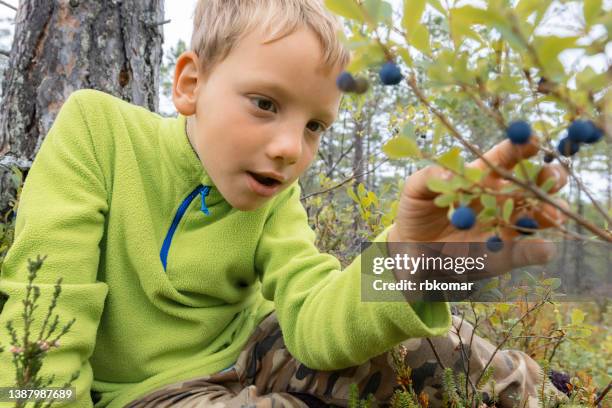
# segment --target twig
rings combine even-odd
[[[507,341],[510,337],[515,327],[521,322],[534,310],[544,305],[547,301],[548,295],[545,299],[537,303],[526,311],[519,320],[514,323],[509,329],[507,333],[500,343],[498,344],[485,365],[483,369],[476,382],[477,385],[480,381],[486,370],[492,362],[495,355],[500,349]]]
[[[605,389],[604,389],[599,397],[595,401],[594,405],[597,406],[603,399],[605,397],[612,387],[612,381],[610,382],[609,382]]]
[[[6,57],[9,57],[10,56],[10,52],[4,50],[0,50],[0,55],[2,55]]]
[[[366,175],[375,171],[382,165],[388,161],[388,159],[385,159],[375,167],[370,170],[357,175],[355,174],[347,178],[341,182],[329,188],[316,192],[302,196],[299,200],[304,200],[313,196],[324,194],[328,192],[338,188],[356,178]]]
[[[574,213],[563,207],[558,203],[550,198],[547,193],[536,186],[518,179],[510,172],[498,167],[485,157],[482,152],[463,137],[460,133],[450,122],[443,113],[433,106],[427,99],[417,85],[414,74],[407,78],[407,82],[420,101],[438,118],[457,140],[458,140],[469,150],[478,157],[490,168],[502,177],[531,192],[539,199],[553,206],[598,236],[609,242],[612,242],[612,233],[604,230],[593,224],[579,215]]]
[[[168,20],[165,20],[157,22],[152,22],[147,25],[150,27],[154,27],[167,24],[171,22],[171,19],[166,19]]]
[[[5,2],[5,1],[0,0],[0,5],[3,5],[15,11],[17,11],[17,8],[14,6],[10,4]]]
[[[442,369],[443,370],[447,369],[446,368],[442,362],[442,361],[436,350],[434,345],[433,344],[433,343],[429,337],[426,338],[426,339],[430,346],[435,356],[438,363]]]

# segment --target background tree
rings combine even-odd
[[[158,91],[162,48],[163,0],[145,0],[133,2],[64,0],[60,1],[36,0],[21,0],[16,14],[15,32],[2,87],[2,99],[0,103],[0,165],[0,211],[5,210],[9,199],[15,194],[8,168],[14,164],[26,173],[64,101],[75,89],[88,88],[101,90],[154,111],[158,109]]]

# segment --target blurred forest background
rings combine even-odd
[[[378,66],[367,60],[359,68],[360,74],[369,78],[370,90],[364,95],[345,94],[338,120],[322,139],[317,159],[300,181],[303,191],[303,201],[320,250],[335,254],[345,266],[358,254],[362,242],[371,239],[392,223],[403,183],[410,174],[428,163],[412,157],[396,158],[385,153],[382,147],[399,135],[409,137],[420,150],[439,154],[458,146],[466,160],[474,159],[435,119],[408,86],[384,87],[378,80]],[[479,332],[495,343],[502,341],[509,327],[515,330],[504,346],[521,349],[540,361],[545,360],[556,370],[568,373],[574,386],[595,392],[608,384],[612,375],[612,335],[610,331],[612,308],[609,297],[579,304],[549,303],[515,325],[528,307],[526,303],[493,303],[473,305],[465,318],[480,320]],[[609,40],[612,29],[612,1],[529,1],[536,12],[538,33],[577,38],[570,44],[559,44],[549,57],[562,65],[557,81],[572,90],[577,86],[593,90],[586,96],[596,101],[611,95],[612,71],[612,45]],[[478,101],[444,83],[446,72],[451,77],[462,69],[466,71],[469,47],[461,53],[443,54],[442,50],[455,48],[452,26],[444,12],[468,3],[486,7],[488,2],[437,2],[429,2],[420,22],[427,30],[427,51],[410,53],[410,66],[426,84],[437,83],[436,105],[442,108],[468,141],[485,151],[506,136]],[[527,79],[517,81],[523,74],[512,47],[502,47],[499,33],[484,24],[465,35],[481,39],[473,43],[475,56],[484,48],[492,51],[479,69],[498,72],[498,79],[491,87],[493,100],[485,100],[486,106],[497,106],[502,113],[531,118],[535,131],[561,134],[574,114],[552,98],[541,78],[535,85]],[[132,62],[132,69],[140,62],[154,66],[149,71],[143,70],[141,78],[151,78],[154,89],[125,90],[138,80],[137,75],[110,74],[111,68],[90,72],[105,78],[87,78],[81,82],[72,82],[72,87],[96,87],[166,115],[175,115],[168,103],[176,57],[188,47],[182,39],[161,49],[162,27],[167,24],[162,1],[146,1],[157,14],[148,17],[141,32],[123,33],[122,41],[136,43],[134,55],[119,56]],[[583,150],[571,160],[575,176],[558,195],[566,199],[577,214],[609,231],[607,220],[612,214],[612,145],[609,140]],[[15,151],[16,141],[8,148],[7,135],[0,135],[0,164],[12,169],[2,193],[10,193],[12,200],[6,198],[0,255],[8,248],[13,220],[10,209],[18,206],[18,192],[35,152],[59,107],[56,101],[48,101],[48,116],[36,111],[36,123],[25,126],[32,138],[21,152]],[[36,75],[38,83],[20,82],[8,72],[17,68],[10,64],[25,54],[52,59],[61,54],[51,48],[34,53],[27,41],[13,43],[15,16],[0,19],[0,76],[3,80],[0,105],[5,107],[0,116],[10,119],[3,98],[21,98],[13,92],[29,86],[35,88],[27,95],[34,96],[49,72]],[[138,56],[138,40],[145,41],[155,59]],[[347,21],[347,33],[369,35],[359,24]],[[588,236],[582,225],[570,221],[567,229],[579,236]],[[394,7],[389,22],[401,19],[401,2],[388,2]],[[57,10],[33,8],[28,15],[34,25],[36,13],[57,13]],[[55,89],[59,99],[68,97],[70,86]],[[61,1],[76,10],[84,7],[85,2]],[[95,27],[90,16],[101,10],[88,9],[88,24]],[[498,1],[506,7],[517,7],[516,1]],[[54,44],[68,48],[75,46],[59,40]],[[10,9],[10,1],[1,1],[0,8]],[[584,10],[600,19],[590,21]],[[390,23],[381,28],[391,34]],[[551,237],[563,240],[563,232]],[[165,8],[179,7],[168,1]],[[52,22],[62,24],[61,16]]]

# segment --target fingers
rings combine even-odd
[[[431,191],[427,186],[427,181],[435,178],[445,180],[449,180],[453,177],[450,171],[446,170],[439,166],[433,166],[428,166],[416,172],[408,177],[404,190],[409,197],[417,199],[431,199],[437,196],[438,193]]]
[[[567,221],[567,216],[554,206],[547,203],[545,203],[540,205],[534,213],[534,217],[538,223],[538,225],[542,228],[556,227],[559,226]],[[569,209],[569,204],[564,200],[560,199],[556,199],[555,202],[560,206],[566,209]]]
[[[567,183],[568,179],[568,174],[565,168],[558,164],[544,165],[537,176],[536,183],[541,186],[551,177],[555,179],[555,183],[548,193],[554,193],[558,191]]]
[[[541,239],[530,239],[532,240],[514,242],[512,246],[512,269],[532,265],[542,265],[547,263],[552,260],[556,253],[555,247],[553,243],[549,241]]]
[[[512,144],[508,138],[498,144],[482,155],[485,159],[497,167],[507,170],[511,170],[518,162],[534,155],[538,152],[538,140],[535,136],[531,136],[528,143],[521,145]],[[474,167],[485,170],[489,167],[481,157],[470,164],[470,167]],[[500,177],[501,175],[493,171],[490,176],[495,177]]]

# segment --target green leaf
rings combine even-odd
[[[556,178],[554,177],[550,177],[542,184],[541,189],[546,192],[548,193],[555,185],[556,183]]]
[[[365,187],[363,183],[359,183],[358,188],[358,193],[360,196],[364,196],[366,193]]]
[[[464,172],[464,176],[470,181],[474,183],[479,183],[482,179],[483,178],[485,173],[480,169],[475,167],[465,167]]]
[[[412,36],[415,31],[420,25],[420,21],[422,16],[425,9],[426,1],[424,0],[404,0],[403,4],[403,8],[402,27],[406,30],[408,42],[412,37]]]
[[[443,207],[441,208],[447,207],[453,203],[456,199],[457,195],[454,193],[445,193],[438,196],[434,199],[434,204],[439,207]]]
[[[361,45],[354,50],[349,66],[347,67],[347,71],[355,73],[363,70],[368,67],[378,63],[384,59],[384,52],[378,44],[367,43],[362,45]]]
[[[529,180],[534,181],[538,174],[541,169],[541,167],[534,163],[526,159],[521,161],[514,167],[514,171],[517,177],[518,178],[524,181]]]
[[[460,148],[455,147],[450,150],[438,158],[437,161],[440,165],[444,167],[452,170],[457,173],[462,173],[464,160],[460,155]]]
[[[452,186],[446,181],[441,179],[435,178],[430,178],[432,179],[428,179],[426,183],[429,190],[433,192],[442,193],[454,193],[452,189]]]
[[[358,197],[355,193],[352,186],[348,186],[346,190],[348,195],[354,202],[359,203],[360,203],[360,201]]]
[[[361,22],[365,22],[364,14],[357,3],[353,0],[325,0],[325,5],[328,9],[337,14],[343,17]]]
[[[584,0],[583,7],[584,16],[587,28],[591,26],[595,21],[598,16],[602,11],[602,0]]]
[[[572,311],[571,316],[571,321],[572,325],[578,325],[582,324],[586,315],[581,309],[577,308]]]
[[[420,51],[427,55],[431,54],[430,53],[429,33],[427,27],[424,25],[418,25],[412,35],[410,39],[410,43],[416,48]]]
[[[578,37],[572,36],[567,37],[549,36],[539,36],[534,38],[533,45],[538,56],[539,61],[549,74],[549,76],[558,76],[563,74],[564,70],[558,59],[560,53],[565,50],[574,47]]]
[[[402,130],[401,135],[408,138],[415,139],[416,137],[414,124],[410,122],[403,126]]]
[[[390,22],[392,15],[392,6],[385,1],[381,0],[366,0],[363,4],[367,14],[372,22],[376,24],[383,22]]]
[[[505,200],[503,207],[502,216],[504,221],[508,223],[510,222],[510,218],[512,214],[514,207],[514,200],[509,198]]]
[[[516,13],[522,20],[526,20],[532,13],[538,9],[540,4],[541,0],[520,0],[515,9]]]
[[[382,150],[388,157],[392,159],[396,159],[408,157],[419,158],[421,157],[421,153],[417,145],[416,141],[412,139],[407,137],[400,136],[394,138],[390,140],[383,146]]]
[[[554,290],[560,287],[562,282],[561,281],[559,278],[550,278],[543,280],[542,283],[547,286],[550,286],[551,289]]]
[[[446,16],[446,9],[444,8],[439,0],[428,0],[428,3],[439,12],[443,15]]]
[[[497,207],[497,203],[496,198],[492,195],[488,194],[485,194],[481,195],[480,200],[482,204],[485,208],[495,208]]]

